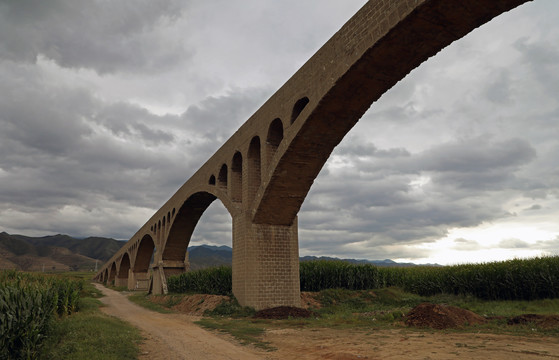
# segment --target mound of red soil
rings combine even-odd
[[[486,322],[484,318],[470,311],[456,307],[429,303],[422,303],[410,311],[406,316],[406,323],[408,326],[423,327],[428,327],[436,329],[443,329],[460,327],[465,325],[482,324]]]
[[[299,318],[307,318],[311,316],[312,312],[308,310],[296,307],[280,306],[281,307],[276,307],[268,309],[257,311],[253,318],[270,319],[286,319],[290,317]]]
[[[547,315],[527,314],[517,316],[510,319],[506,322],[510,325],[522,324],[526,324],[531,323],[535,325],[546,329],[555,328],[559,327],[559,315]]]

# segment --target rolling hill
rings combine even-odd
[[[14,269],[29,271],[59,271],[82,270],[94,270],[96,264],[101,265],[111,257],[125,243],[114,239],[95,237],[80,239],[73,238],[67,235],[56,235],[41,237],[29,237],[21,235],[11,235],[3,231],[0,235],[0,269]]]

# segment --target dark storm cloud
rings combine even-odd
[[[184,127],[187,131],[196,133],[214,145],[220,146],[226,140],[261,106],[269,92],[261,89],[232,89],[227,94],[220,96],[212,96],[205,99],[199,103],[190,106],[182,116]]]
[[[101,1],[76,2],[71,0],[38,1],[28,0],[2,0],[0,4],[0,58],[15,61],[35,62],[38,56],[42,55],[53,60],[62,67],[81,68],[90,68],[100,73],[143,71],[169,68],[183,59],[186,53],[178,39],[171,36],[164,37],[157,33],[165,28],[165,23],[172,23],[181,13],[180,3],[176,1],[134,1],[128,0],[108,3]]]
[[[133,209],[154,209],[166,201],[222,144],[224,140],[257,108],[266,92],[254,89],[233,91],[223,96],[209,98],[188,108],[183,115],[157,115],[133,103],[107,101],[99,98],[89,90],[44,82],[40,71],[28,65],[5,64],[0,70],[0,91],[4,96],[0,98],[0,198],[0,215],[5,222],[12,216],[5,228],[27,229],[24,217],[42,218],[34,222],[36,231],[60,232],[59,226],[74,235],[106,234],[110,231],[118,237],[128,238],[139,224],[120,214],[129,212]],[[203,238],[214,241],[222,231],[201,226],[206,232]],[[110,222],[111,226],[104,226],[97,230],[96,221]],[[85,215],[101,212],[97,219]],[[82,225],[73,225],[72,219]]]
[[[503,141],[499,140],[496,141],[488,137],[477,137],[477,138],[461,140],[440,145],[423,153],[416,162],[422,170],[441,172],[478,173],[497,170],[502,171],[506,169],[514,169],[534,159],[536,152],[532,146],[524,140],[518,139],[512,139]]]
[[[102,108],[93,116],[92,120],[101,124],[112,132],[115,136],[122,137],[138,137],[145,141],[147,145],[158,145],[172,142],[176,139],[169,130],[162,130],[161,127],[165,128],[165,122],[174,121],[173,116],[156,116],[145,109],[132,104],[120,103],[115,104],[110,104]]]

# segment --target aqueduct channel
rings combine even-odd
[[[166,278],[187,269],[186,251],[196,224],[209,205],[218,198],[232,216],[233,231],[233,292],[240,304],[260,309],[278,306],[300,306],[297,214],[313,182],[333,150],[372,104],[413,69],[451,43],[495,17],[530,0],[370,0],[269,99],[225,143],[138,231],[101,269],[94,279],[135,288],[147,288],[149,280],[154,293],[166,293]],[[151,256],[154,260],[149,275]]]

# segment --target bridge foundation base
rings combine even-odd
[[[253,307],[258,310],[280,306],[301,307],[299,271],[298,234],[297,217],[291,226],[260,224],[253,224],[249,214],[233,217],[233,293],[241,305]]]
[[[128,280],[128,289],[131,290],[143,291],[147,291],[149,287],[150,276],[149,272],[134,272],[130,269]]]
[[[127,286],[128,283],[128,279],[126,278],[121,278],[117,277],[116,276],[114,285],[117,287],[123,287]]]

